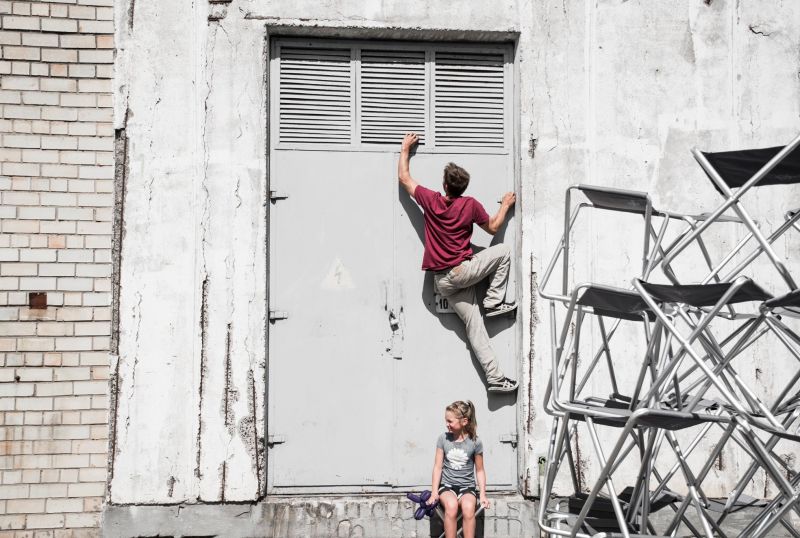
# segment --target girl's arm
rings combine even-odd
[[[479,499],[482,506],[486,509],[490,508],[490,503],[486,495],[486,477],[484,467],[484,461],[483,454],[476,454],[474,459],[476,475],[480,497]]]
[[[435,460],[432,473],[432,477],[431,496],[426,504],[433,505],[438,499],[438,491],[440,484],[443,462],[443,449],[437,447],[435,454]]]

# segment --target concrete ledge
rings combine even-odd
[[[264,18],[256,15],[249,15],[244,18],[251,20],[267,20],[267,32],[271,36],[317,38],[358,39],[406,40],[423,41],[465,41],[494,43],[505,42],[516,42],[519,37],[519,32],[513,29],[493,31],[489,30],[460,30],[428,28],[407,28],[369,25],[365,26],[352,25],[348,26],[334,26],[327,23],[330,21],[317,22],[313,21],[275,22],[271,21],[269,17]]]
[[[403,495],[363,496],[337,497],[328,496],[308,497],[271,497],[267,501],[251,504],[113,505],[106,506],[102,523],[103,536],[118,538],[331,538],[420,538],[439,535],[441,529],[439,521],[414,521],[412,504]],[[536,520],[538,502],[526,500],[518,495],[491,495],[493,506],[478,525],[478,538],[536,538],[540,536]],[[736,536],[760,510],[747,508],[731,514],[722,525],[725,532]],[[654,515],[653,520],[658,530],[663,530],[672,515],[668,510]],[[790,533],[779,525],[770,532],[769,537],[791,537]],[[699,527],[698,516],[690,511],[687,517]],[[684,525],[677,536],[690,536],[691,532]],[[797,527],[797,520],[793,517],[790,526]]]
[[[267,501],[255,504],[109,505],[104,511],[102,524],[103,536],[125,538],[163,537],[198,538],[224,537],[229,538],[352,538],[418,538],[427,537],[437,530],[428,519],[417,521],[413,518],[413,504],[401,495],[382,496],[318,497],[271,497]],[[493,508],[487,512],[483,525],[485,538],[537,537],[535,503],[524,499],[518,495],[492,495]]]

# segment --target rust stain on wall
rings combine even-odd
[[[222,406],[222,415],[224,419],[224,423],[230,435],[234,435],[234,413],[231,405],[238,400],[238,391],[233,387],[232,378],[231,343],[232,331],[232,324],[228,322],[226,331],[224,363],[225,367],[225,383]]]
[[[530,334],[529,353],[528,377],[527,381],[528,385],[528,405],[526,421],[526,432],[532,435],[536,413],[536,405],[534,399],[533,381],[534,377],[535,349],[535,333],[540,321],[538,313],[538,273],[531,270],[530,281],[530,291],[531,295],[529,316],[530,314],[529,330]],[[532,255],[531,260],[533,266],[534,260]]]
[[[250,414],[240,420],[238,427],[239,434],[252,461],[257,478],[258,489],[259,495],[262,491],[262,474],[261,455],[265,447],[260,443],[257,435],[256,418],[256,398],[255,377],[252,369],[248,370],[247,390],[248,408]]]
[[[205,378],[207,371],[207,343],[208,321],[208,294],[209,278],[207,275],[202,282],[201,289],[201,306],[199,320],[201,334],[200,369],[199,392],[198,419],[197,437],[196,440],[197,445],[195,477],[202,478],[201,462],[203,427],[202,411],[204,398]]]

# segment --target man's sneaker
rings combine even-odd
[[[488,390],[490,392],[513,392],[517,390],[518,386],[518,382],[509,378],[505,377],[503,379],[497,382],[489,383]]]
[[[516,302],[512,303],[502,303],[496,307],[486,309],[486,317],[492,317],[512,313],[516,310],[517,306]]]

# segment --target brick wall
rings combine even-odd
[[[0,0],[0,321],[0,503],[0,536],[49,537],[96,536],[105,487],[107,458],[108,358],[110,323],[111,226],[113,205],[113,142],[111,88],[113,65],[113,12],[111,0],[15,1]],[[47,292],[47,308],[29,309],[29,292]]]

